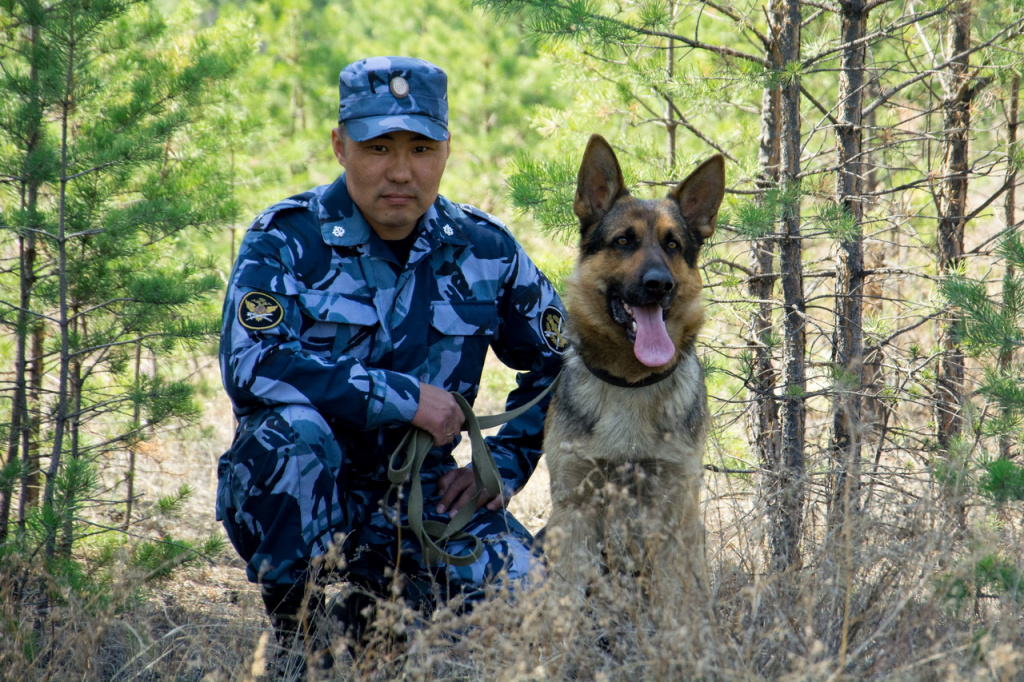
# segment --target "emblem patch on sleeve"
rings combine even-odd
[[[282,321],[284,312],[283,307],[273,296],[260,292],[248,292],[241,300],[238,311],[238,318],[243,327],[257,331],[264,331],[274,328]]]
[[[555,306],[548,306],[541,315],[540,321],[542,334],[548,346],[556,353],[561,354],[565,351],[568,346],[568,340],[565,335],[564,331],[564,317],[561,311]]]

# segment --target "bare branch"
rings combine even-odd
[[[951,64],[958,60],[994,45],[998,40],[1021,30],[1024,25],[1024,18],[1021,18],[1003,28],[987,41],[955,55],[935,67],[927,69],[904,81],[887,89],[873,102],[866,106],[863,111],[863,116],[867,117],[876,109],[887,102],[895,95],[908,87],[929,77],[940,73]]]

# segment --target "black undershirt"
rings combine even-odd
[[[414,230],[407,236],[401,239],[395,240],[383,240],[400,264],[404,265],[407,263],[411,249],[418,236],[418,232]]]

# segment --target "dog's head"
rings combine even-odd
[[[613,150],[603,137],[594,134],[588,143],[578,175],[577,192],[573,207],[580,222],[579,262],[569,301],[574,325],[585,346],[587,339],[597,339],[612,355],[631,347],[633,358],[643,366],[636,369],[664,367],[674,360],[677,349],[693,341],[704,317],[699,301],[702,280],[696,266],[699,249],[713,233],[725,186],[724,161],[720,154],[710,158],[667,194],[665,199],[645,200],[634,198],[625,186],[621,170]]]

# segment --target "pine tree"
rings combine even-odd
[[[3,318],[16,344],[10,393],[3,525],[8,521],[15,477],[32,480],[22,463],[27,442],[44,451],[41,508],[29,509],[27,531],[37,531],[48,555],[69,555],[77,536],[83,506],[98,493],[99,468],[108,468],[153,429],[173,419],[187,419],[196,413],[187,373],[175,359],[182,351],[210,341],[220,328],[214,298],[222,283],[211,264],[193,256],[189,240],[234,218],[236,210],[225,160],[232,141],[215,128],[219,108],[231,106],[230,82],[251,51],[246,28],[239,21],[192,33],[187,13],[168,22],[150,3],[139,0],[74,0],[56,3],[23,0],[0,7],[0,50],[5,69],[0,84],[0,177],[4,178],[0,232],[5,252],[18,260],[2,275],[17,286],[4,287]],[[28,365],[39,367],[47,390],[30,399]],[[38,347],[26,342],[36,333],[45,341]],[[21,505],[31,502],[22,489]]]
[[[953,308],[958,311],[956,335],[968,355],[979,360],[983,369],[983,378],[977,389],[978,396],[990,406],[981,410],[986,416],[980,423],[981,435],[997,439],[996,457],[982,458],[981,467],[988,475],[982,486],[996,501],[1024,500],[1024,488],[1016,483],[1024,480],[1019,472],[1021,466],[1012,460],[1015,445],[1019,447],[1024,421],[1024,366],[1020,352],[1024,347],[1024,238],[1018,225],[1010,227],[1000,242],[997,253],[1005,265],[997,293],[990,293],[986,281],[971,278],[961,273],[953,274],[942,283],[942,292]]]
[[[681,176],[693,161],[715,149],[727,156],[731,193],[704,270],[724,310],[742,319],[734,328],[743,347],[738,368],[730,366],[731,347],[720,348],[727,370],[709,380],[736,372],[748,393],[747,438],[760,470],[769,563],[780,570],[799,566],[803,517],[808,499],[825,500],[828,536],[857,544],[848,524],[871,500],[882,457],[916,460],[950,483],[959,431],[971,416],[962,356],[931,272],[949,273],[990,261],[991,250],[984,241],[972,249],[969,228],[1009,185],[991,182],[1003,164],[993,132],[1007,126],[985,105],[994,76],[1018,68],[1023,24],[1018,3],[901,3],[884,0],[810,4],[775,0],[717,3],[654,0],[629,3],[564,0],[478,0],[499,17],[516,17],[564,63],[563,80],[575,103],[564,112],[541,111],[533,118],[558,146],[557,154],[518,155],[509,182],[514,200],[560,231],[571,224],[567,167],[590,132],[599,130],[621,149],[626,173],[643,185],[658,186]],[[939,420],[891,418],[897,405],[916,406],[925,394]],[[969,206],[968,183],[983,198]],[[733,254],[749,247],[748,267]],[[974,160],[968,142],[983,150]],[[933,329],[921,344],[919,329]]]
[[[751,440],[763,471],[762,496],[768,511],[771,564],[780,570],[798,565],[805,482],[806,404],[806,317],[803,275],[802,158],[801,20],[799,3],[780,1],[763,4],[767,26],[755,26],[745,19],[751,12],[715,5],[725,23],[703,28],[700,2],[640,2],[627,7],[616,3],[528,0],[490,0],[478,2],[501,16],[515,16],[570,65],[564,78],[572,83],[577,105],[552,121],[550,131],[557,130],[563,141],[560,157],[545,163],[519,155],[510,181],[514,201],[560,232],[575,224],[568,212],[573,152],[596,126],[621,147],[625,173],[654,188],[672,183],[712,150],[730,159],[729,178],[756,178],[757,205],[739,207],[734,221],[721,215],[716,240],[738,234],[750,239],[752,270],[727,259],[715,259],[729,270],[748,273],[753,304],[749,331],[748,386],[752,393]],[[753,49],[738,48],[732,28],[748,32]],[[729,110],[760,111],[756,119]],[[771,300],[778,282],[782,305]]]

